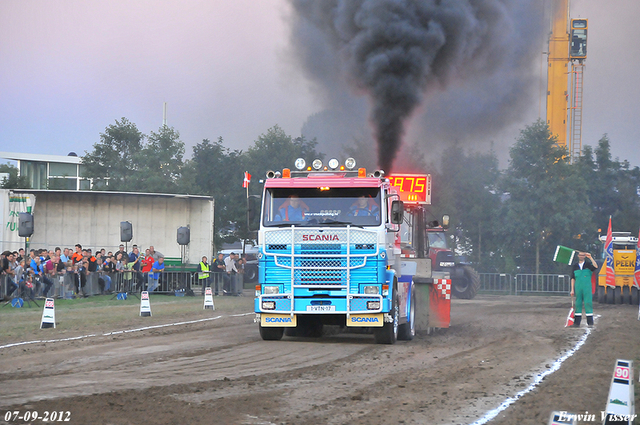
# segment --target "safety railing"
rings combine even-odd
[[[514,293],[514,280],[512,275],[501,273],[479,273],[480,283],[480,287],[479,291],[483,293],[494,294],[501,294],[508,295]]]
[[[198,272],[193,275],[192,289],[196,295],[204,295],[204,288],[208,286],[212,288],[213,295],[233,295],[238,296],[243,294],[244,284],[244,275],[241,273],[236,274],[218,273],[211,272],[209,278],[201,279],[200,280]]]
[[[537,294],[542,295],[564,295],[570,292],[570,276],[566,275],[550,274],[519,274],[514,277],[509,274],[497,273],[479,273],[480,281],[480,292],[488,294],[517,295]]]
[[[515,295],[532,294],[547,294],[551,295],[560,294],[565,294],[569,293],[571,288],[570,283],[571,280],[569,275],[547,274],[517,274],[515,280]]]

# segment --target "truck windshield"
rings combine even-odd
[[[380,188],[324,188],[275,188],[267,189],[264,197],[263,218],[263,225],[268,227],[297,225],[304,226],[342,226],[346,225],[367,226],[377,226],[381,224],[380,193]]]
[[[434,248],[442,248],[447,249],[447,245],[446,236],[444,232],[427,232],[429,244],[429,247]]]

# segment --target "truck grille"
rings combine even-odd
[[[287,283],[293,279],[294,285],[311,286],[338,286],[345,287],[351,283],[377,281],[377,235],[374,231],[362,229],[327,229],[301,228],[299,229],[277,229],[265,231],[265,275],[268,281]],[[328,234],[338,239],[341,243],[328,243],[322,240],[312,241]]]

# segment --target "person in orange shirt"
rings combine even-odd
[[[75,247],[75,253],[71,256],[71,260],[72,260],[74,264],[80,262],[82,262],[83,258],[82,250],[82,246],[80,244],[76,244]]]

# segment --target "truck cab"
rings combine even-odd
[[[367,174],[364,168],[355,169],[355,160],[349,158],[343,165],[333,158],[326,166],[318,159],[309,167],[302,158],[296,161],[297,171],[268,172],[265,180],[258,240],[259,273],[254,306],[261,337],[266,340],[279,340],[285,335],[315,337],[321,336],[324,325],[371,329],[378,343],[392,344],[398,339],[411,339],[415,333],[411,312],[411,284],[399,284],[400,258],[399,231],[403,216],[403,205],[398,196],[398,191],[380,171]]]

